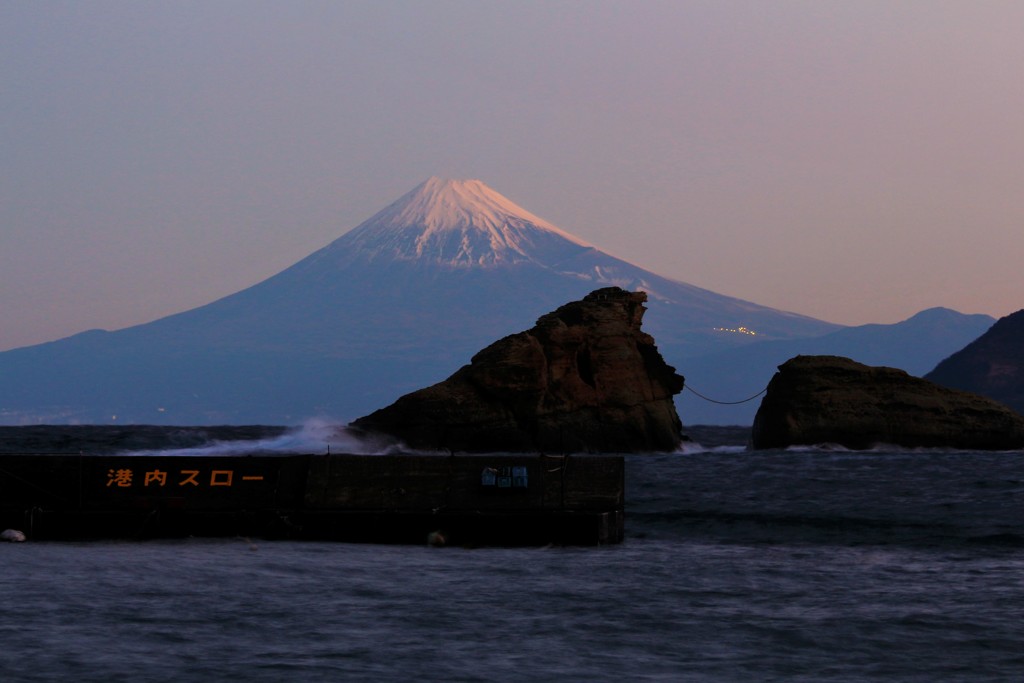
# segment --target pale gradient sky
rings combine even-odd
[[[201,305],[260,281],[332,241],[431,175],[477,179],[563,229],[647,269],[718,292],[840,323],[896,322],[932,305],[1002,316],[1024,307],[1024,2],[973,0],[598,2],[377,2],[138,1],[26,2],[0,3],[0,349],[48,341],[90,328],[117,329]]]

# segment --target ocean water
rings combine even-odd
[[[814,449],[749,452],[743,430],[711,429],[694,433],[699,443],[677,454],[628,456],[626,543],[607,547],[479,548],[361,545],[232,538],[171,541],[1,544],[0,681],[605,681],[1024,681],[1024,453]],[[180,432],[166,442],[201,449],[223,444],[223,434]],[[262,446],[302,440],[272,430],[259,435]]]

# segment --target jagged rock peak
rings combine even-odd
[[[476,354],[470,362],[445,381],[406,395],[391,405],[353,422],[353,428],[367,433],[389,435],[416,449],[487,452],[504,451],[561,453],[578,452],[639,452],[676,450],[682,439],[681,424],[671,397],[683,389],[683,378],[663,360],[651,336],[641,331],[646,293],[604,288],[541,317],[533,329],[505,337]]]
[[[524,209],[478,180],[456,180],[432,177],[339,239],[337,244],[359,250],[364,258],[372,260],[381,257],[406,260],[427,258],[452,265],[489,265],[522,261],[544,260],[542,252],[549,249],[553,241],[562,247],[589,248],[589,244]]]

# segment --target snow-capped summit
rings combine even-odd
[[[478,180],[455,180],[432,177],[330,245],[331,251],[355,251],[362,260],[425,260],[454,267],[487,266],[525,262],[543,262],[554,255],[558,258],[591,247],[587,243],[524,209]]]

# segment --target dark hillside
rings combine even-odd
[[[943,361],[924,378],[948,387],[977,393],[1001,402],[1024,415],[1024,309],[997,321],[984,335]]]

